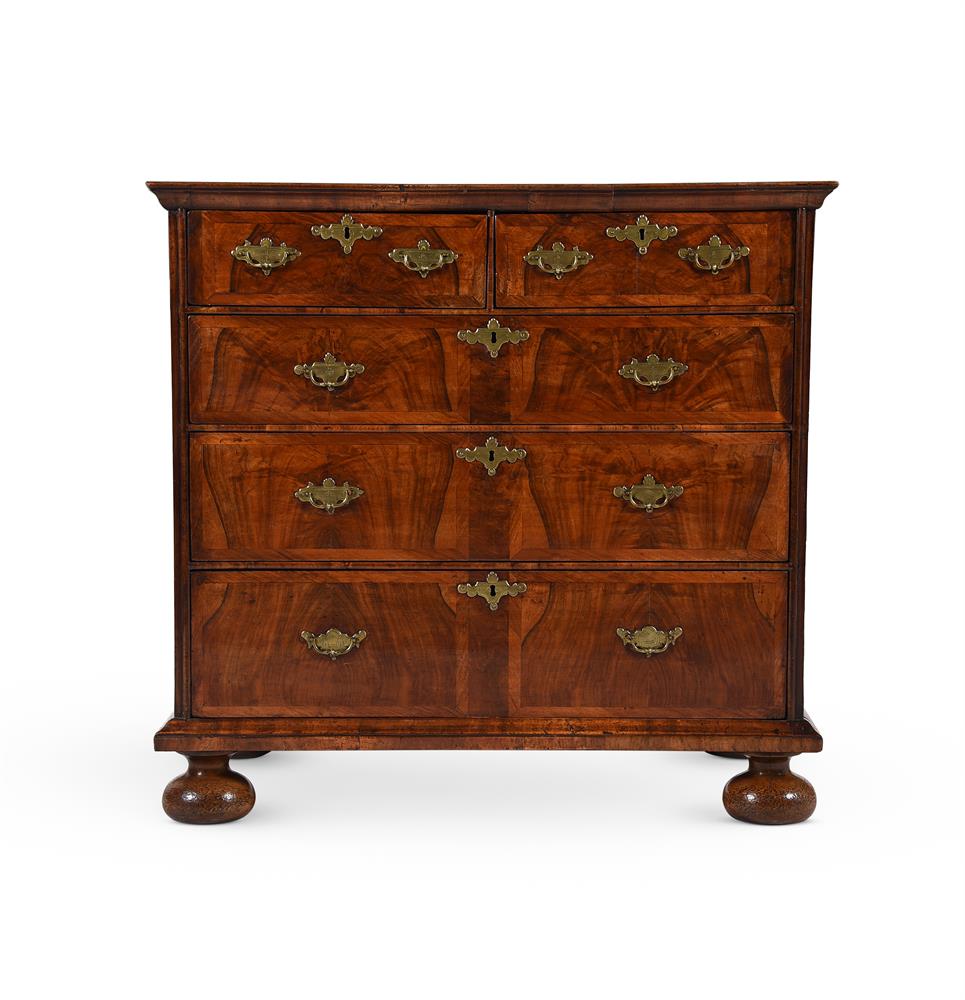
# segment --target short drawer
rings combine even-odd
[[[339,213],[262,213],[201,211],[188,214],[188,302],[198,305],[396,307],[478,307],[484,303],[486,281],[487,218],[482,215],[359,214],[343,224]],[[365,227],[365,234],[352,239],[357,227]]]
[[[780,561],[787,557],[789,460],[787,433],[633,433],[520,431],[497,435],[478,432],[206,433],[191,436],[191,553],[194,560],[319,561],[325,560],[488,559],[603,561]]]
[[[469,422],[469,349],[455,338],[459,323],[414,317],[323,317],[195,315],[188,322],[190,419],[196,423],[275,424],[336,424]]]
[[[485,565],[460,569],[200,572],[191,575],[191,711],[198,717],[450,717],[780,718],[785,714],[787,635],[787,583],[785,572],[684,572],[647,569],[566,571],[492,570]],[[496,597],[490,596],[489,573],[494,573]]]
[[[792,399],[793,318],[787,316],[759,314],[750,316],[716,314],[700,316],[512,316],[512,326],[526,329],[528,339],[505,352],[510,373],[511,411],[513,421],[535,423],[690,424],[791,423]]]
[[[496,306],[502,308],[681,306],[783,306],[793,302],[793,216],[786,212],[661,213],[648,220],[660,231],[647,242],[645,217],[611,214],[535,214],[501,215],[496,218]]]

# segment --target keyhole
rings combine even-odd
[[[493,584],[490,587],[490,596],[495,598],[496,594],[496,588]]]
[[[495,460],[495,454],[493,450],[489,450],[489,461],[492,462]]]
[[[491,343],[495,345],[497,342],[497,335],[495,331],[491,333]]]
[[[347,240],[350,238],[351,234],[350,230],[347,226],[343,228],[344,239]]]

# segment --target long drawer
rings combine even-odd
[[[400,316],[334,316],[314,317],[193,315],[188,322],[190,419],[197,424],[396,424],[522,422],[541,424],[691,424],[790,423],[793,318],[779,315],[630,316],[516,315],[505,317],[471,314],[450,317]]]
[[[784,560],[788,552],[789,437],[783,432],[669,433],[514,431],[495,437],[483,432],[204,433],[191,435],[191,550],[194,560],[314,561],[329,560],[479,559],[656,561],[663,560]]]
[[[487,270],[487,216],[476,214],[365,214],[342,224],[339,213],[264,213],[205,211],[188,213],[188,299],[195,305],[476,308],[484,305]],[[356,225],[367,233],[352,239]]]
[[[353,571],[201,572],[192,575],[192,712],[201,717],[324,716],[482,716],[696,718],[778,718],[785,713],[787,577],[783,572],[552,571],[496,573],[499,583],[515,582],[515,595],[499,596],[492,611],[486,565],[470,569],[411,571]]]
[[[793,216],[787,212],[725,212],[717,213],[661,213],[650,218],[611,214],[498,214],[495,229],[496,265],[496,306],[502,308],[592,307],[597,309],[643,306],[785,306],[793,301]]]

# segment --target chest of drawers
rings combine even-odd
[[[285,749],[653,749],[706,751],[747,757],[749,766],[724,789],[724,806],[734,818],[768,824],[800,822],[815,809],[814,788],[788,768],[792,755],[820,750],[822,740],[803,710],[803,630],[810,284],[815,211],[834,183],[522,187],[149,184],[170,216],[175,510],[175,712],[155,738],[155,749],[184,753],[189,767],[163,793],[165,812],[184,823],[215,823],[241,818],[254,804],[254,790],[228,760]]]

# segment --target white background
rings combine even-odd
[[[3,828],[8,997],[427,997],[952,997],[961,995],[963,336],[962,4],[518,2],[167,3],[33,3],[7,7],[0,70],[5,101],[2,343],[4,432]],[[826,737],[826,752],[795,761],[820,795],[815,818],[795,828],[758,828],[729,821],[718,799],[737,763],[698,754],[277,754],[239,766],[256,783],[259,804],[245,821],[215,829],[178,826],[160,812],[159,793],[183,762],[150,746],[171,705],[172,617],[166,215],[142,184],[147,179],[381,182],[604,182],[839,179],[817,219],[808,565],[807,706]]]

